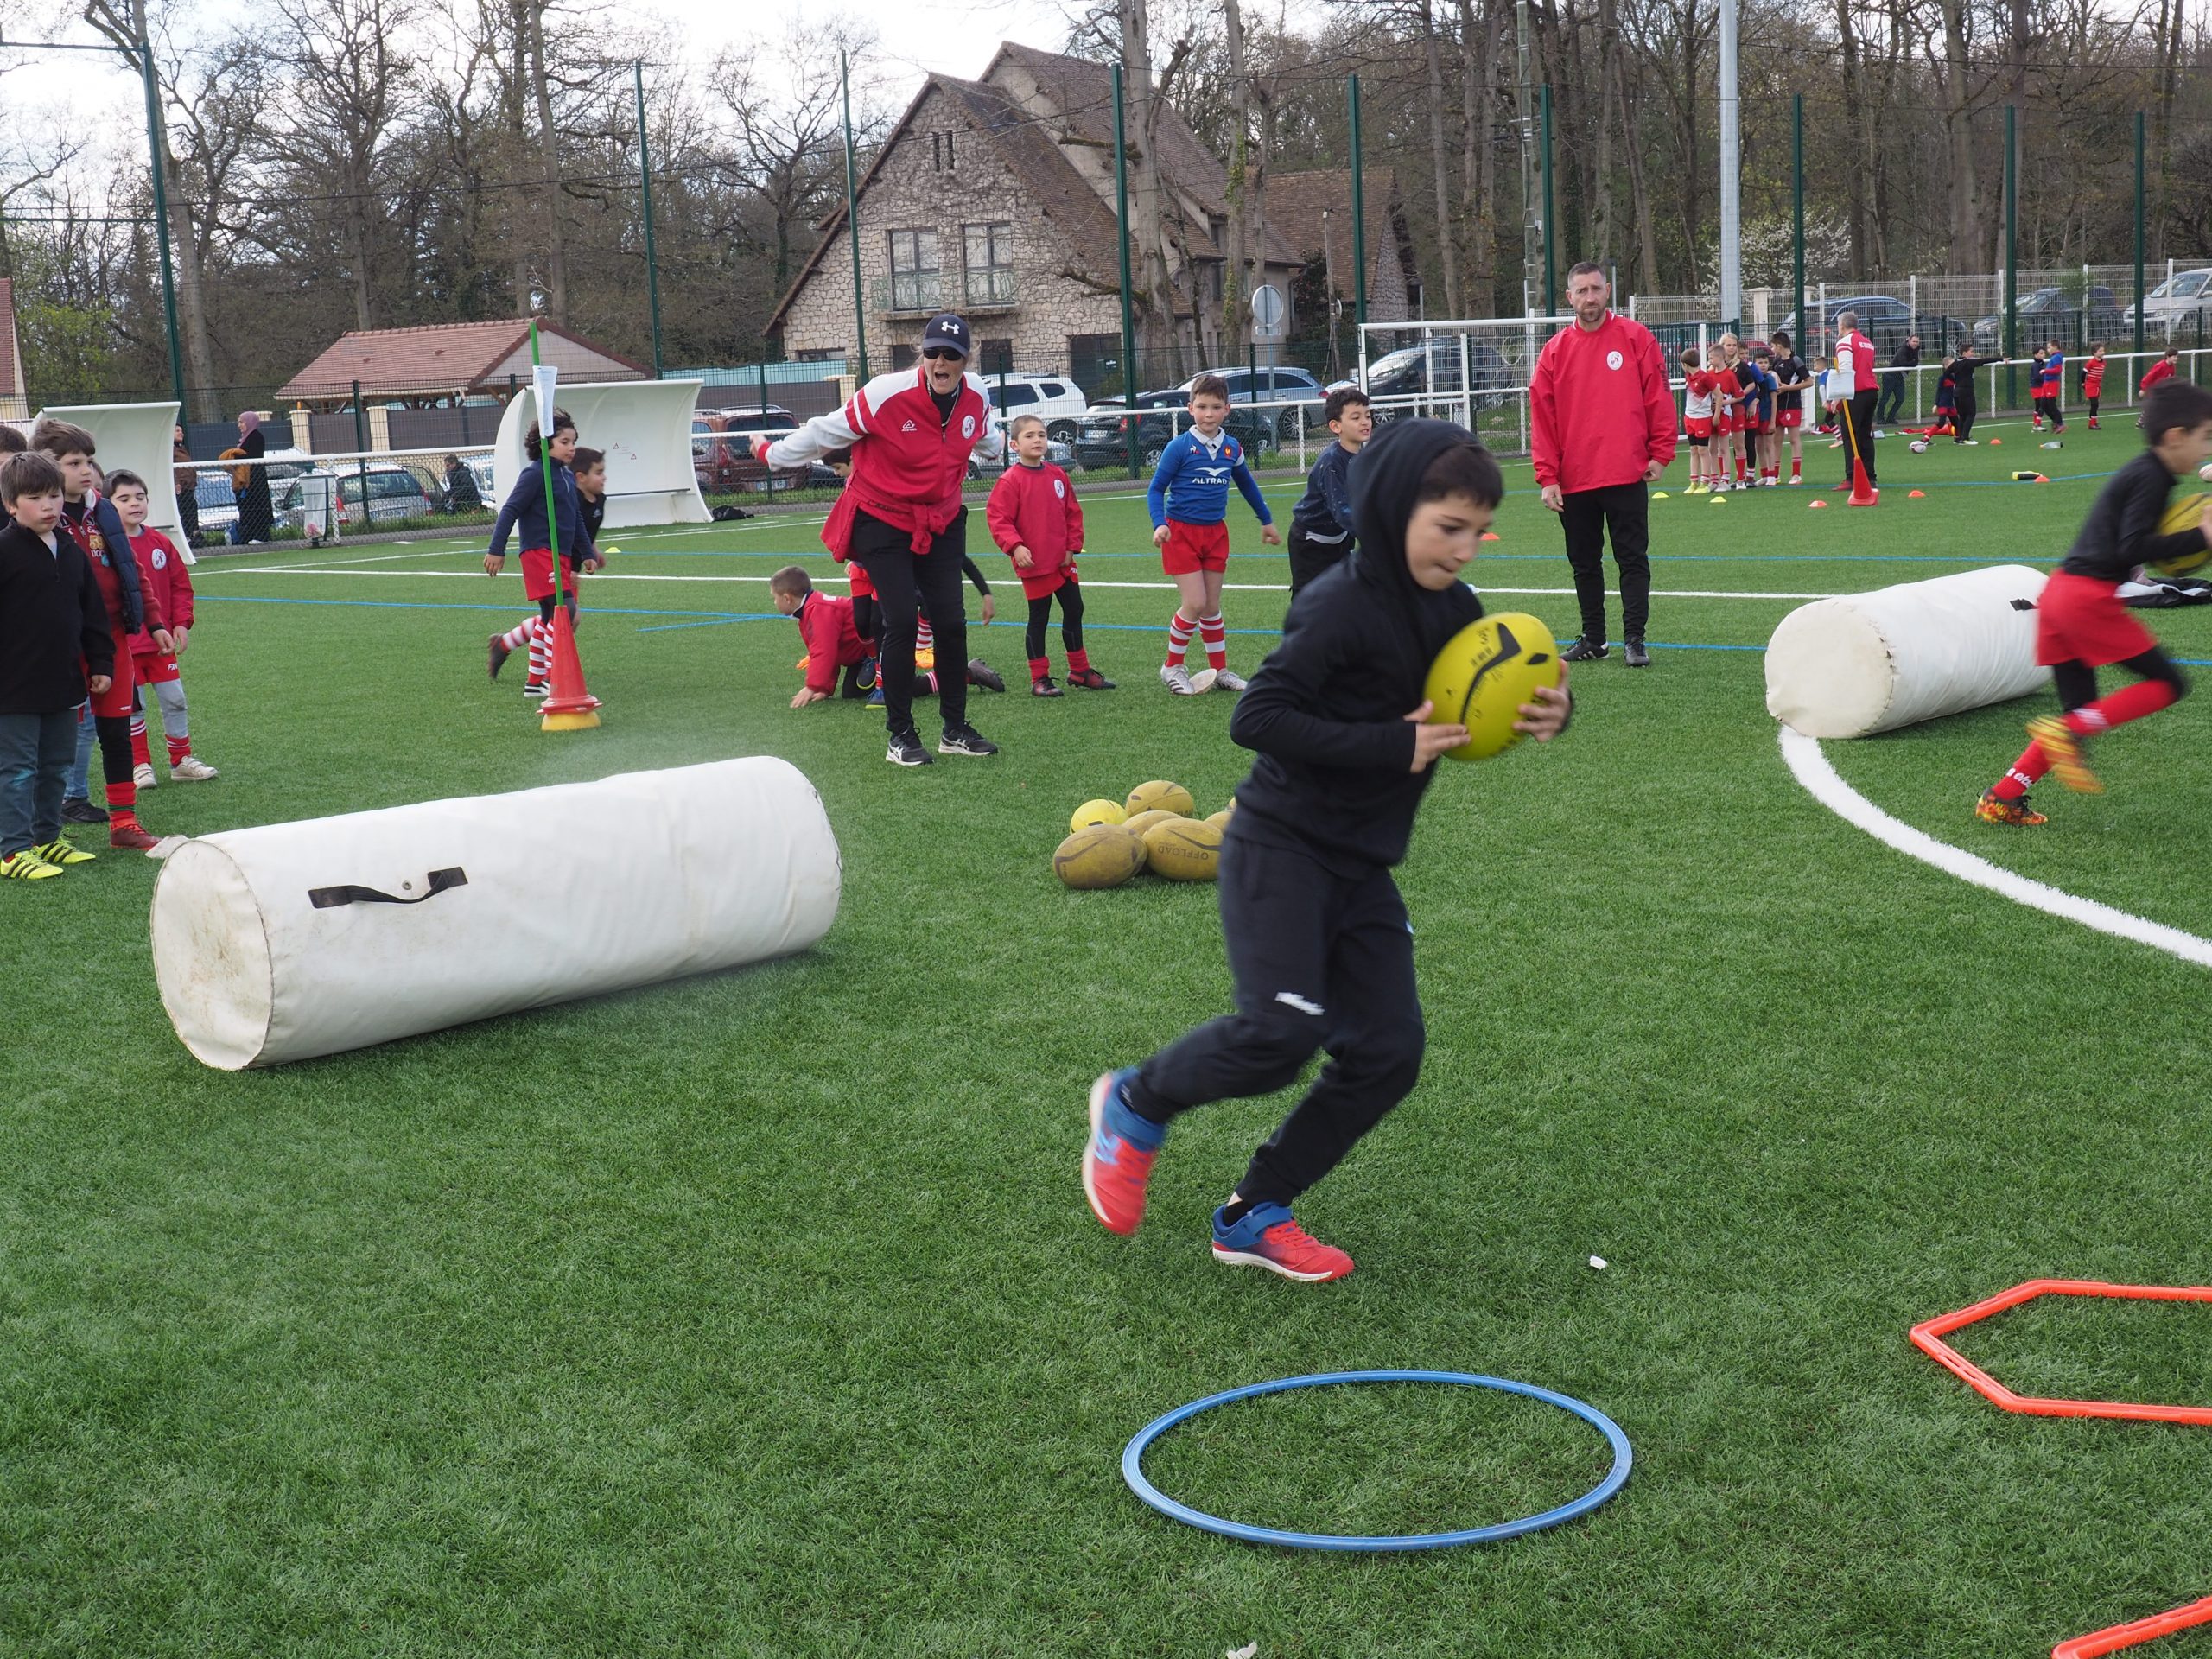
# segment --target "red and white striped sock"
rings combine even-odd
[[[527,618],[501,636],[501,645],[511,652],[524,647],[535,635],[540,626],[540,619],[534,616]]]
[[[551,650],[551,631],[550,627],[533,623],[530,632],[527,681],[531,683],[541,683],[549,677]]]
[[[923,618],[918,620],[916,647],[917,652],[934,652],[934,633],[933,626],[928,619]]]
[[[1179,609],[1172,617],[1168,631],[1168,645],[1165,665],[1172,667],[1183,664],[1196,624],[1185,617]]]
[[[191,754],[190,741],[188,735],[168,735],[166,739],[169,762],[172,768]]]
[[[130,721],[130,736],[134,764],[137,766],[149,766],[150,762],[146,720],[143,712],[132,714]]]
[[[1209,664],[1217,671],[1226,667],[1225,639],[1225,624],[1221,614],[1217,612],[1200,620],[1199,626]]]

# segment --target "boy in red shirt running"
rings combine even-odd
[[[1081,638],[1084,607],[1074,560],[1084,542],[1083,512],[1065,471],[1046,461],[1047,435],[1044,421],[1033,414],[1014,418],[1009,434],[1016,459],[994,486],[987,505],[987,521],[993,540],[1014,563],[1029,607],[1026,638],[1033,696],[1053,697],[1063,695],[1050,676],[1045,635],[1057,594],[1060,606],[1069,684],[1083,689],[1108,690],[1115,685],[1090,665]]]
[[[2094,344],[2082,367],[2082,391],[2088,410],[2087,425],[2089,429],[2100,429],[2099,406],[2106,366],[2106,346],[2101,342]]]
[[[2161,359],[2145,373],[2139,385],[2139,392],[2146,397],[2152,390],[2171,378],[2177,371],[2178,348],[2169,346],[2164,352]],[[2142,423],[2139,416],[2139,426]]]
[[[2187,382],[2171,381],[2155,389],[2141,415],[2147,448],[2114,474],[2101,492],[2071,550],[2046,584],[2036,605],[2037,661],[2050,666],[2063,712],[2029,721],[2030,747],[1976,804],[1977,817],[1997,824],[2037,825],[2047,820],[2027,804],[2026,791],[2050,771],[2075,792],[2100,793],[2103,786],[2086,761],[2082,741],[2169,707],[2187,693],[2188,679],[2117,595],[2117,588],[2145,563],[2183,556],[2212,545],[2212,505],[2208,505],[2194,527],[2167,537],[2157,533],[2176,479],[2195,472],[2212,454],[2212,394]],[[2095,669],[2117,663],[2139,681],[2099,699]]]
[[[151,687],[161,709],[172,779],[203,782],[219,776],[218,770],[193,754],[189,740],[188,706],[178,664],[194,623],[194,592],[184,559],[167,535],[146,524],[150,504],[149,488],[137,474],[120,469],[109,476],[109,496],[125,530],[138,567],[142,591],[154,594],[161,612],[168,620],[175,652],[160,652],[144,628],[130,636],[134,677],[142,687]],[[151,762],[143,694],[140,707],[131,716],[130,728],[136,788],[154,788],[158,781]]]

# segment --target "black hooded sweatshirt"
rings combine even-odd
[[[1429,667],[1446,642],[1484,613],[1473,589],[1459,582],[1440,593],[1419,587],[1405,563],[1405,535],[1428,465],[1447,448],[1472,442],[1465,429],[1439,420],[1409,419],[1388,423],[1351,463],[1349,482],[1357,550],[1300,591],[1286,618],[1281,642],[1263,663],[1238,702],[1230,728],[1233,741],[1259,754],[1249,777],[1237,787],[1231,834],[1306,852],[1338,874],[1351,877],[1402,861],[1416,810],[1438,765],[1414,773],[1414,728],[1404,717],[1422,702]]]

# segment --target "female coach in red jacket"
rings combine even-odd
[[[773,467],[796,468],[834,450],[849,449],[853,472],[823,536],[833,551],[860,563],[876,591],[880,608],[880,676],[889,738],[887,760],[908,767],[931,764],[914,725],[912,705],[918,602],[926,598],[939,660],[957,665],[938,679],[943,726],[938,753],[988,756],[999,751],[966,721],[967,681],[957,666],[968,661],[963,580],[967,512],[960,497],[971,451],[995,461],[1004,448],[980,379],[965,372],[971,341],[963,320],[948,312],[931,319],[920,340],[920,367],[874,377],[837,411],[813,418],[779,441],[753,440],[753,456]]]
[[[1585,262],[1569,271],[1568,296],[1577,322],[1554,336],[1541,349],[1529,385],[1534,469],[1545,505],[1560,514],[1580,612],[1580,638],[1560,655],[1568,662],[1601,658],[1608,654],[1603,564],[1605,535],[1609,529],[1621,587],[1625,663],[1633,669],[1649,665],[1644,639],[1649,611],[1648,485],[1657,480],[1674,457],[1676,441],[1675,408],[1662,350],[1649,329],[1609,311],[1610,285],[1600,266]]]

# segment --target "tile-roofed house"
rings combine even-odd
[[[277,394],[281,403],[343,402],[351,398],[356,383],[363,393],[387,401],[428,403],[473,394],[505,395],[512,385],[526,385],[531,378],[530,318],[521,318],[347,332],[292,378]],[[557,367],[563,381],[650,378],[649,370],[542,319],[538,323],[542,358]]]
[[[12,279],[0,277],[0,417],[23,421],[30,416],[23,375],[12,291]]]
[[[863,300],[872,370],[910,364],[926,319],[939,308],[962,311],[981,343],[977,369],[1070,374],[1091,395],[1119,374],[1121,302],[1112,143],[1111,73],[1107,64],[1002,44],[980,80],[929,75],[858,184]],[[1222,289],[1226,277],[1226,168],[1166,105],[1158,120],[1164,204],[1185,295],[1179,323],[1205,364],[1243,359],[1249,346],[1221,339]],[[854,334],[853,253],[842,205],[767,324],[793,359],[844,359]],[[1142,385],[1172,380],[1167,321],[1139,314]],[[1268,234],[1263,275],[1286,295],[1303,257],[1286,239]]]
[[[1296,252],[1304,264],[1322,264],[1330,295],[1351,302],[1356,296],[1350,169],[1330,169],[1290,173],[1269,172],[1266,186],[1266,211],[1269,225]],[[1369,321],[1384,322],[1408,320],[1418,314],[1421,286],[1412,240],[1395,168],[1367,168],[1362,183]]]

